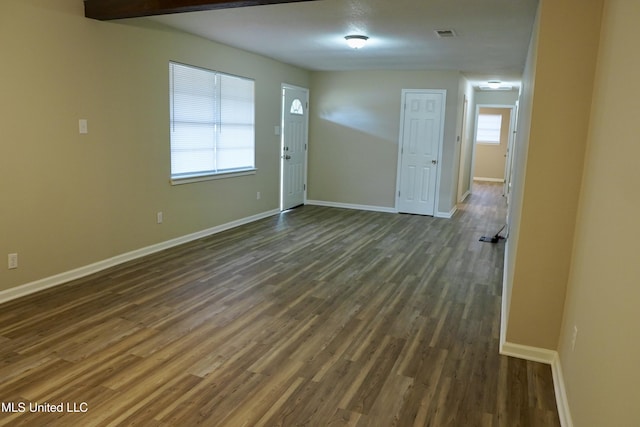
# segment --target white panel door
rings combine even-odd
[[[306,189],[306,156],[308,133],[308,90],[287,86],[283,86],[282,136],[281,157],[281,209],[286,210],[304,204]]]
[[[434,216],[437,192],[438,164],[443,135],[443,123],[446,92],[442,91],[403,91],[403,106],[399,162],[397,208],[399,212]]]

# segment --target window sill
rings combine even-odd
[[[245,169],[236,171],[232,171],[224,173],[211,174],[201,175],[194,175],[182,177],[171,178],[170,181],[171,185],[178,185],[194,183],[198,182],[229,178],[234,177],[250,175],[255,175],[258,169],[254,168],[252,169]]]

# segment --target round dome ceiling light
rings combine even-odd
[[[355,49],[359,49],[365,46],[366,42],[368,41],[369,37],[362,35],[349,35],[344,37],[347,43],[351,48]]]

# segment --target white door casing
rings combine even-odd
[[[289,209],[304,204],[306,199],[306,175],[308,132],[308,89],[283,84],[282,88],[283,96],[281,134],[281,210]]]
[[[458,164],[458,178],[457,201],[458,203],[462,202],[464,197],[466,197],[471,188],[470,185],[466,190],[463,186],[467,184],[463,182],[466,170],[465,167],[467,163],[466,159],[469,157],[469,148],[466,142],[468,138],[467,131],[468,98],[467,98],[466,93],[463,97],[462,121],[461,126],[459,146],[460,154]]]
[[[402,90],[402,104],[397,187],[397,198],[396,207],[399,212],[426,215],[434,215],[436,210],[436,202],[438,194],[438,183],[443,140],[446,94],[445,90],[407,90]]]
[[[518,106],[518,101],[516,101],[515,106],[512,108],[510,118],[511,118],[510,125],[509,137],[507,155],[507,159],[505,165],[505,180],[503,194],[507,200],[507,206],[510,202],[511,184],[513,168],[513,161],[515,150],[516,133]]]
[[[503,234],[507,239],[510,232],[510,225],[511,197],[512,183],[515,163],[513,160],[515,157],[517,149],[516,142],[517,142],[519,103],[517,99],[511,115],[511,126],[512,130],[510,134],[508,157],[507,162],[508,166],[505,182],[505,194],[507,205],[505,224],[505,230]]]

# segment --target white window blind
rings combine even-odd
[[[255,169],[255,125],[254,80],[239,77],[181,64],[170,62],[170,107],[171,177],[175,179],[220,174],[250,170]]]
[[[480,143],[484,143],[499,144],[500,142],[501,127],[502,115],[497,114],[479,114],[478,117],[476,141]]]

